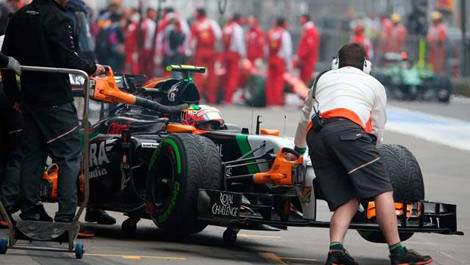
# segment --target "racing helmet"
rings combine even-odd
[[[187,125],[193,126],[198,129],[210,131],[214,130],[225,129],[225,123],[221,115],[221,113],[217,108],[205,105],[193,105],[188,108],[182,111],[181,116],[181,120],[182,124]]]

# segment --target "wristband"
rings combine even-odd
[[[304,154],[307,148],[305,147],[301,147],[295,146],[294,150],[301,154]]]

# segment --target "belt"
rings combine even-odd
[[[323,124],[327,124],[332,123],[338,121],[350,121],[349,119],[338,117],[335,117],[331,118],[327,118],[323,119]]]

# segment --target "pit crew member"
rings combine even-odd
[[[292,40],[288,31],[286,30],[288,25],[284,17],[279,17],[275,23],[275,27],[268,32],[267,38],[269,55],[268,60],[268,72],[266,86],[266,103],[268,106],[283,105],[283,95],[284,83],[283,74],[291,67],[292,47]]]
[[[318,59],[318,53],[320,45],[320,39],[318,31],[315,25],[308,14],[303,14],[299,19],[302,26],[302,33],[300,41],[298,46],[297,53],[297,65],[300,69],[300,76],[303,82],[307,84],[311,81],[315,66]]]
[[[21,113],[16,103],[15,107],[5,95],[3,91],[3,87],[0,87],[0,120],[2,121],[0,124],[0,142],[2,143],[0,147],[0,196],[5,207],[10,214],[17,211],[17,203],[19,192],[20,166],[22,157],[21,144],[21,139],[23,127]],[[0,68],[6,68],[13,71],[20,76],[21,70],[19,62],[13,58],[4,55],[0,53]],[[0,215],[0,227],[7,227],[8,223]]]
[[[263,32],[259,25],[258,19],[254,16],[250,16],[246,19],[249,26],[249,29],[245,37],[246,40],[247,58],[253,65],[257,59],[262,60],[264,56],[265,37]]]
[[[26,72],[21,75],[21,92],[17,86],[15,77],[10,74],[4,76],[5,92],[15,102],[21,102],[24,119],[24,158],[22,164],[21,186],[22,200],[20,217],[24,220],[40,220],[40,215],[37,206],[40,199],[39,188],[48,154],[59,166],[58,198],[59,202],[59,209],[55,216],[55,222],[72,222],[77,205],[77,178],[79,174],[80,160],[80,140],[77,114],[73,101],[72,93],[68,74]],[[30,4],[25,6],[12,16],[7,29],[3,49],[6,55],[13,56],[22,64],[27,65],[56,67],[80,69],[91,75],[104,72],[103,66],[95,64],[91,61],[84,60],[78,54],[77,38],[73,31],[72,21],[65,15],[67,0],[35,0]]]
[[[201,89],[201,94],[205,94],[206,99],[208,103],[213,104],[217,102],[217,88],[215,72],[216,44],[221,38],[222,32],[219,25],[213,20],[208,18],[206,14],[206,10],[202,8],[198,8],[195,14],[196,20],[191,27],[191,34],[190,45],[194,51],[194,65],[207,67],[207,75],[194,75],[194,81],[198,88]],[[202,82],[204,78],[206,82]]]
[[[298,125],[295,140],[296,150],[305,152],[307,144],[317,178],[320,191],[328,203],[330,210],[334,212],[330,226],[330,247],[326,265],[338,264],[353,265],[357,264],[342,245],[351,220],[358,210],[359,199],[371,199],[375,201],[377,212],[377,221],[389,246],[391,265],[414,264],[427,264],[433,261],[430,256],[423,256],[413,251],[409,251],[400,243],[393,197],[393,189],[383,163],[377,150],[376,143],[382,143],[384,126],[386,121],[386,96],[384,86],[368,74],[371,66],[364,48],[356,43],[344,45],[338,52],[338,56],[332,63],[333,69],[319,76],[310,93],[302,109],[301,120]],[[317,103],[310,126],[308,126],[315,99]]]
[[[222,31],[224,51],[223,56],[223,61],[226,69],[225,80],[225,104],[232,104],[232,98],[233,94],[239,85],[240,73],[240,60],[246,58],[246,52],[244,40],[244,36],[243,31],[240,25],[241,25],[242,18],[240,14],[236,13],[232,17],[230,21],[224,27]]]

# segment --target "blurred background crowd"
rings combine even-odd
[[[223,102],[231,104],[236,89],[243,86],[247,78],[245,73],[258,69],[265,70],[266,76],[267,105],[280,105],[276,95],[285,80],[277,78],[287,72],[294,72],[306,84],[320,71],[328,67],[338,48],[348,42],[357,42],[364,45],[375,68],[385,67],[387,63],[386,53],[402,54],[411,63],[425,65],[436,74],[451,76],[455,79],[470,76],[469,57],[470,44],[467,30],[466,12],[470,10],[464,0],[416,0],[412,1],[392,0],[328,0],[323,1],[307,0],[233,0],[70,0],[68,11],[74,22],[82,53],[102,64],[109,65],[117,72],[133,74],[145,74],[148,78],[169,76],[164,67],[170,64],[194,64],[208,67],[206,76],[195,77],[195,81],[204,92],[205,98],[209,103]],[[18,9],[26,0],[6,0],[0,4],[0,34],[4,34],[8,14]],[[223,96],[217,96],[218,87],[224,87]],[[274,94],[271,100],[267,94]]]

